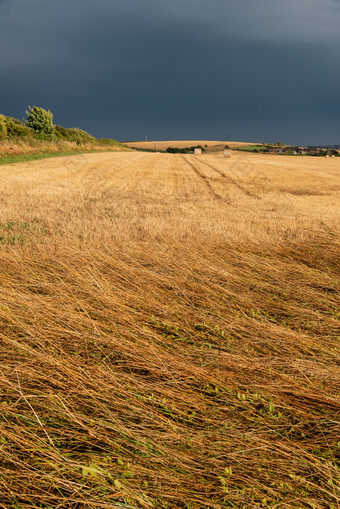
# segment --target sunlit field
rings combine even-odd
[[[153,150],[165,151],[169,147],[181,148],[185,148],[198,145],[209,148],[218,146],[222,147],[226,145],[233,149],[246,146],[253,145],[253,143],[241,142],[228,141],[192,140],[174,140],[166,141],[135,141],[127,142],[126,145],[132,148],[140,149]]]
[[[340,159],[262,155],[234,152],[230,160],[210,153],[202,156],[128,152],[79,155],[0,166],[0,507],[25,509],[152,508],[340,508],[340,340],[339,258]]]

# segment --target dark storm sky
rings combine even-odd
[[[279,141],[303,144],[340,143],[340,0],[332,0],[182,0],[0,0],[0,112],[23,119],[27,105],[36,105],[51,109],[56,123],[69,127],[78,126],[97,136],[113,137],[120,140],[148,138],[153,139],[234,139],[250,141]]]

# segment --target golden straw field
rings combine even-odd
[[[227,141],[195,140],[173,140],[167,141],[161,140],[163,141],[131,141],[124,144],[131,148],[153,150],[165,151],[169,147],[180,148],[184,148],[199,145],[205,146],[210,148],[213,147],[221,147],[222,149],[226,145],[233,149],[253,145],[253,143],[243,142]]]
[[[78,155],[0,166],[0,507],[28,509],[157,508],[179,509],[224,508],[340,508],[340,339],[339,258],[340,159],[233,153],[231,160],[214,153],[200,156],[127,151]]]

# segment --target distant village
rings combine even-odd
[[[304,155],[324,157],[336,157],[340,156],[340,147],[338,146],[324,147],[326,146],[320,147],[313,146],[307,147],[294,146],[278,145],[258,145],[254,149],[255,152],[276,154],[281,155]]]

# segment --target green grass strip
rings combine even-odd
[[[85,150],[81,151],[56,152],[37,153],[33,154],[27,154],[8,156],[0,156],[0,165],[12,164],[20,162],[50,158],[59,157],[82,154],[87,153],[92,153],[105,152],[107,151],[95,150]]]

